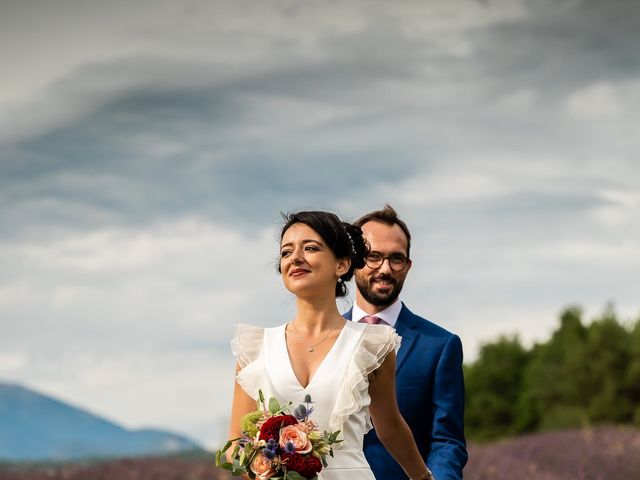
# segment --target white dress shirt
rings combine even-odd
[[[387,324],[394,328],[402,308],[402,302],[397,298],[396,301],[381,311],[372,315],[371,315],[363,310],[354,302],[351,319],[355,322],[357,322],[366,316],[375,316],[379,318]]]

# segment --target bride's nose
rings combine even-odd
[[[304,248],[302,247],[299,248],[297,247],[293,249],[293,250],[290,257],[291,263],[293,265],[299,265],[303,263],[304,263],[305,259],[304,258]]]

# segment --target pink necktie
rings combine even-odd
[[[379,317],[375,316],[363,316],[359,321],[360,323],[377,324],[384,323]]]

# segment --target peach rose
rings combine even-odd
[[[308,453],[312,450],[312,444],[306,432],[306,428],[302,428],[296,424],[284,427],[280,431],[279,445],[284,449],[288,441],[294,445],[296,452],[301,454]]]
[[[255,474],[257,479],[262,480],[266,480],[272,477],[276,473],[272,468],[272,461],[265,456],[259,453],[253,460],[250,467],[251,471]]]

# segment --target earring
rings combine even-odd
[[[338,277],[337,281],[338,283],[342,283],[343,281],[344,280],[340,277]]]

